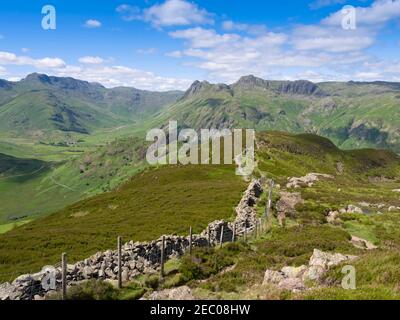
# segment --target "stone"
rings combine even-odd
[[[395,206],[391,206],[388,208],[388,212],[395,212],[400,211],[400,208]]]
[[[356,206],[352,205],[348,205],[347,208],[347,213],[351,213],[362,214],[364,213],[362,209]]]
[[[171,300],[186,301],[195,300],[195,298],[191,290],[188,286],[182,286],[177,288],[171,289],[167,289],[159,291],[153,292],[148,298],[148,300]]]
[[[285,279],[285,278],[282,272],[270,270],[266,270],[264,277],[263,284],[263,285],[270,284],[278,284]]]
[[[16,290],[16,287],[7,282],[6,283],[0,284],[0,300],[12,300],[13,294]]]
[[[329,212],[329,213],[327,217],[327,222],[330,223],[334,223],[336,221],[340,214],[338,211],[333,211]]]
[[[293,193],[282,191],[280,193],[280,198],[276,205],[278,213],[284,213],[286,218],[287,216],[291,217],[295,217],[297,213],[296,209],[295,208],[297,204],[304,203],[304,201],[302,198],[300,193]]]
[[[307,266],[303,265],[299,267],[285,267],[281,269],[281,271],[287,279],[288,278],[299,278],[303,276],[307,269]]]
[[[347,261],[351,261],[357,258],[356,256],[345,255],[338,253],[328,253],[315,249],[310,259],[309,263],[309,267],[305,274],[305,278],[312,280],[318,280],[330,267],[338,265],[343,262]]]
[[[129,274],[128,269],[127,271],[126,269],[122,271],[121,276],[123,282],[127,282],[129,279]]]
[[[300,188],[313,187],[314,183],[318,181],[322,178],[329,179],[331,179],[335,178],[331,175],[316,173],[310,173],[303,177],[297,177],[289,178],[289,181],[286,186],[288,189],[293,188],[297,189]]]
[[[289,278],[282,280],[278,285],[279,289],[288,290],[294,292],[298,292],[303,291],[307,288],[306,287],[304,283],[301,279],[297,278]]]
[[[85,279],[89,279],[93,276],[94,272],[94,269],[91,267],[87,266],[85,267],[84,268],[82,274]]]

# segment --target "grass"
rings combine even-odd
[[[115,191],[81,201],[61,211],[17,228],[0,236],[0,268],[2,274],[14,273],[19,274],[38,271],[42,266],[59,262],[61,252],[67,252],[69,261],[73,262],[85,258],[98,251],[115,247],[117,235],[123,236],[124,240],[146,241],[155,239],[164,234],[187,234],[191,225],[196,233],[202,231],[208,223],[216,219],[229,218],[233,215],[234,209],[247,185],[240,177],[236,176],[234,166],[186,166],[182,167],[165,167],[150,170],[138,175]],[[7,276],[1,276],[1,281],[10,280]]]

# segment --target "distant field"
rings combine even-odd
[[[190,225],[194,228],[194,232],[199,232],[210,222],[216,219],[233,217],[234,209],[247,185],[241,177],[235,176],[235,166],[187,166],[183,167],[165,167],[154,169],[138,175],[115,191],[97,196],[77,203],[61,211],[17,228],[0,236],[0,281],[9,281],[11,272],[16,275],[40,269],[43,265],[57,263],[63,251],[67,252],[71,262],[84,258],[98,251],[115,247],[116,238],[119,234],[126,240],[142,241],[155,239],[164,234],[187,234]]]

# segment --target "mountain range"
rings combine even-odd
[[[253,128],[259,131],[268,130],[277,130],[298,133],[306,132],[313,133],[330,138],[339,147],[346,149],[371,147],[391,149],[400,153],[400,84],[388,82],[333,82],[313,83],[305,80],[293,81],[270,81],[250,76],[246,76],[231,85],[195,81],[178,102],[163,110],[156,120],[160,124],[170,119],[177,120],[182,127],[201,128],[215,127],[220,128]]]
[[[0,79],[0,133],[20,137],[45,137],[55,132],[90,134],[99,129],[116,127],[133,121],[159,110],[166,105],[175,101],[180,96],[182,92],[152,92],[140,90],[134,88],[120,87],[108,89],[97,83],[91,83],[71,78],[54,77],[35,73],[18,82],[11,82]]]

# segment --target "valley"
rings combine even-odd
[[[185,92],[150,92],[127,88],[107,89],[100,85],[73,79],[33,74],[18,82],[1,81],[0,90],[0,249],[0,281],[12,281],[20,274],[37,272],[45,265],[58,264],[61,252],[66,252],[73,263],[103,250],[114,249],[116,237],[121,236],[127,241],[151,241],[165,234],[187,235],[190,225],[199,233],[212,221],[217,219],[234,220],[234,210],[249,182],[235,175],[235,166],[172,166],[150,166],[145,159],[149,143],[145,142],[146,132],[153,128],[165,128],[171,119],[178,121],[178,129],[247,128],[256,129],[256,171],[253,178],[266,178],[275,180],[271,216],[262,235],[246,244],[227,244],[208,253],[196,248],[197,262],[191,261],[186,255],[168,263],[171,269],[165,280],[153,288],[146,285],[149,275],[142,275],[117,294],[130,298],[145,296],[186,285],[196,298],[237,299],[260,297],[278,299],[301,299],[357,297],[398,298],[395,285],[398,274],[394,266],[398,260],[400,197],[397,191],[400,187],[400,169],[398,120],[400,87],[394,83],[383,82],[363,83],[314,83],[307,81],[269,81],[247,75],[231,85],[196,82]],[[353,295],[338,288],[338,270],[332,269],[322,281],[329,287],[319,286],[308,292],[297,292],[272,286],[266,296],[261,285],[266,266],[276,272],[284,267],[298,267],[307,263],[315,249],[361,256],[356,264],[364,273],[360,291]],[[380,278],[373,257],[389,261],[387,278]],[[314,173],[331,177],[308,184],[290,185],[290,181],[302,181]],[[265,193],[256,207],[260,219],[264,214],[266,197]],[[215,255],[221,257],[222,265],[211,265]],[[287,214],[284,227],[280,214],[282,210]],[[373,250],[359,249],[366,242]],[[367,274],[376,280],[367,284]]]

